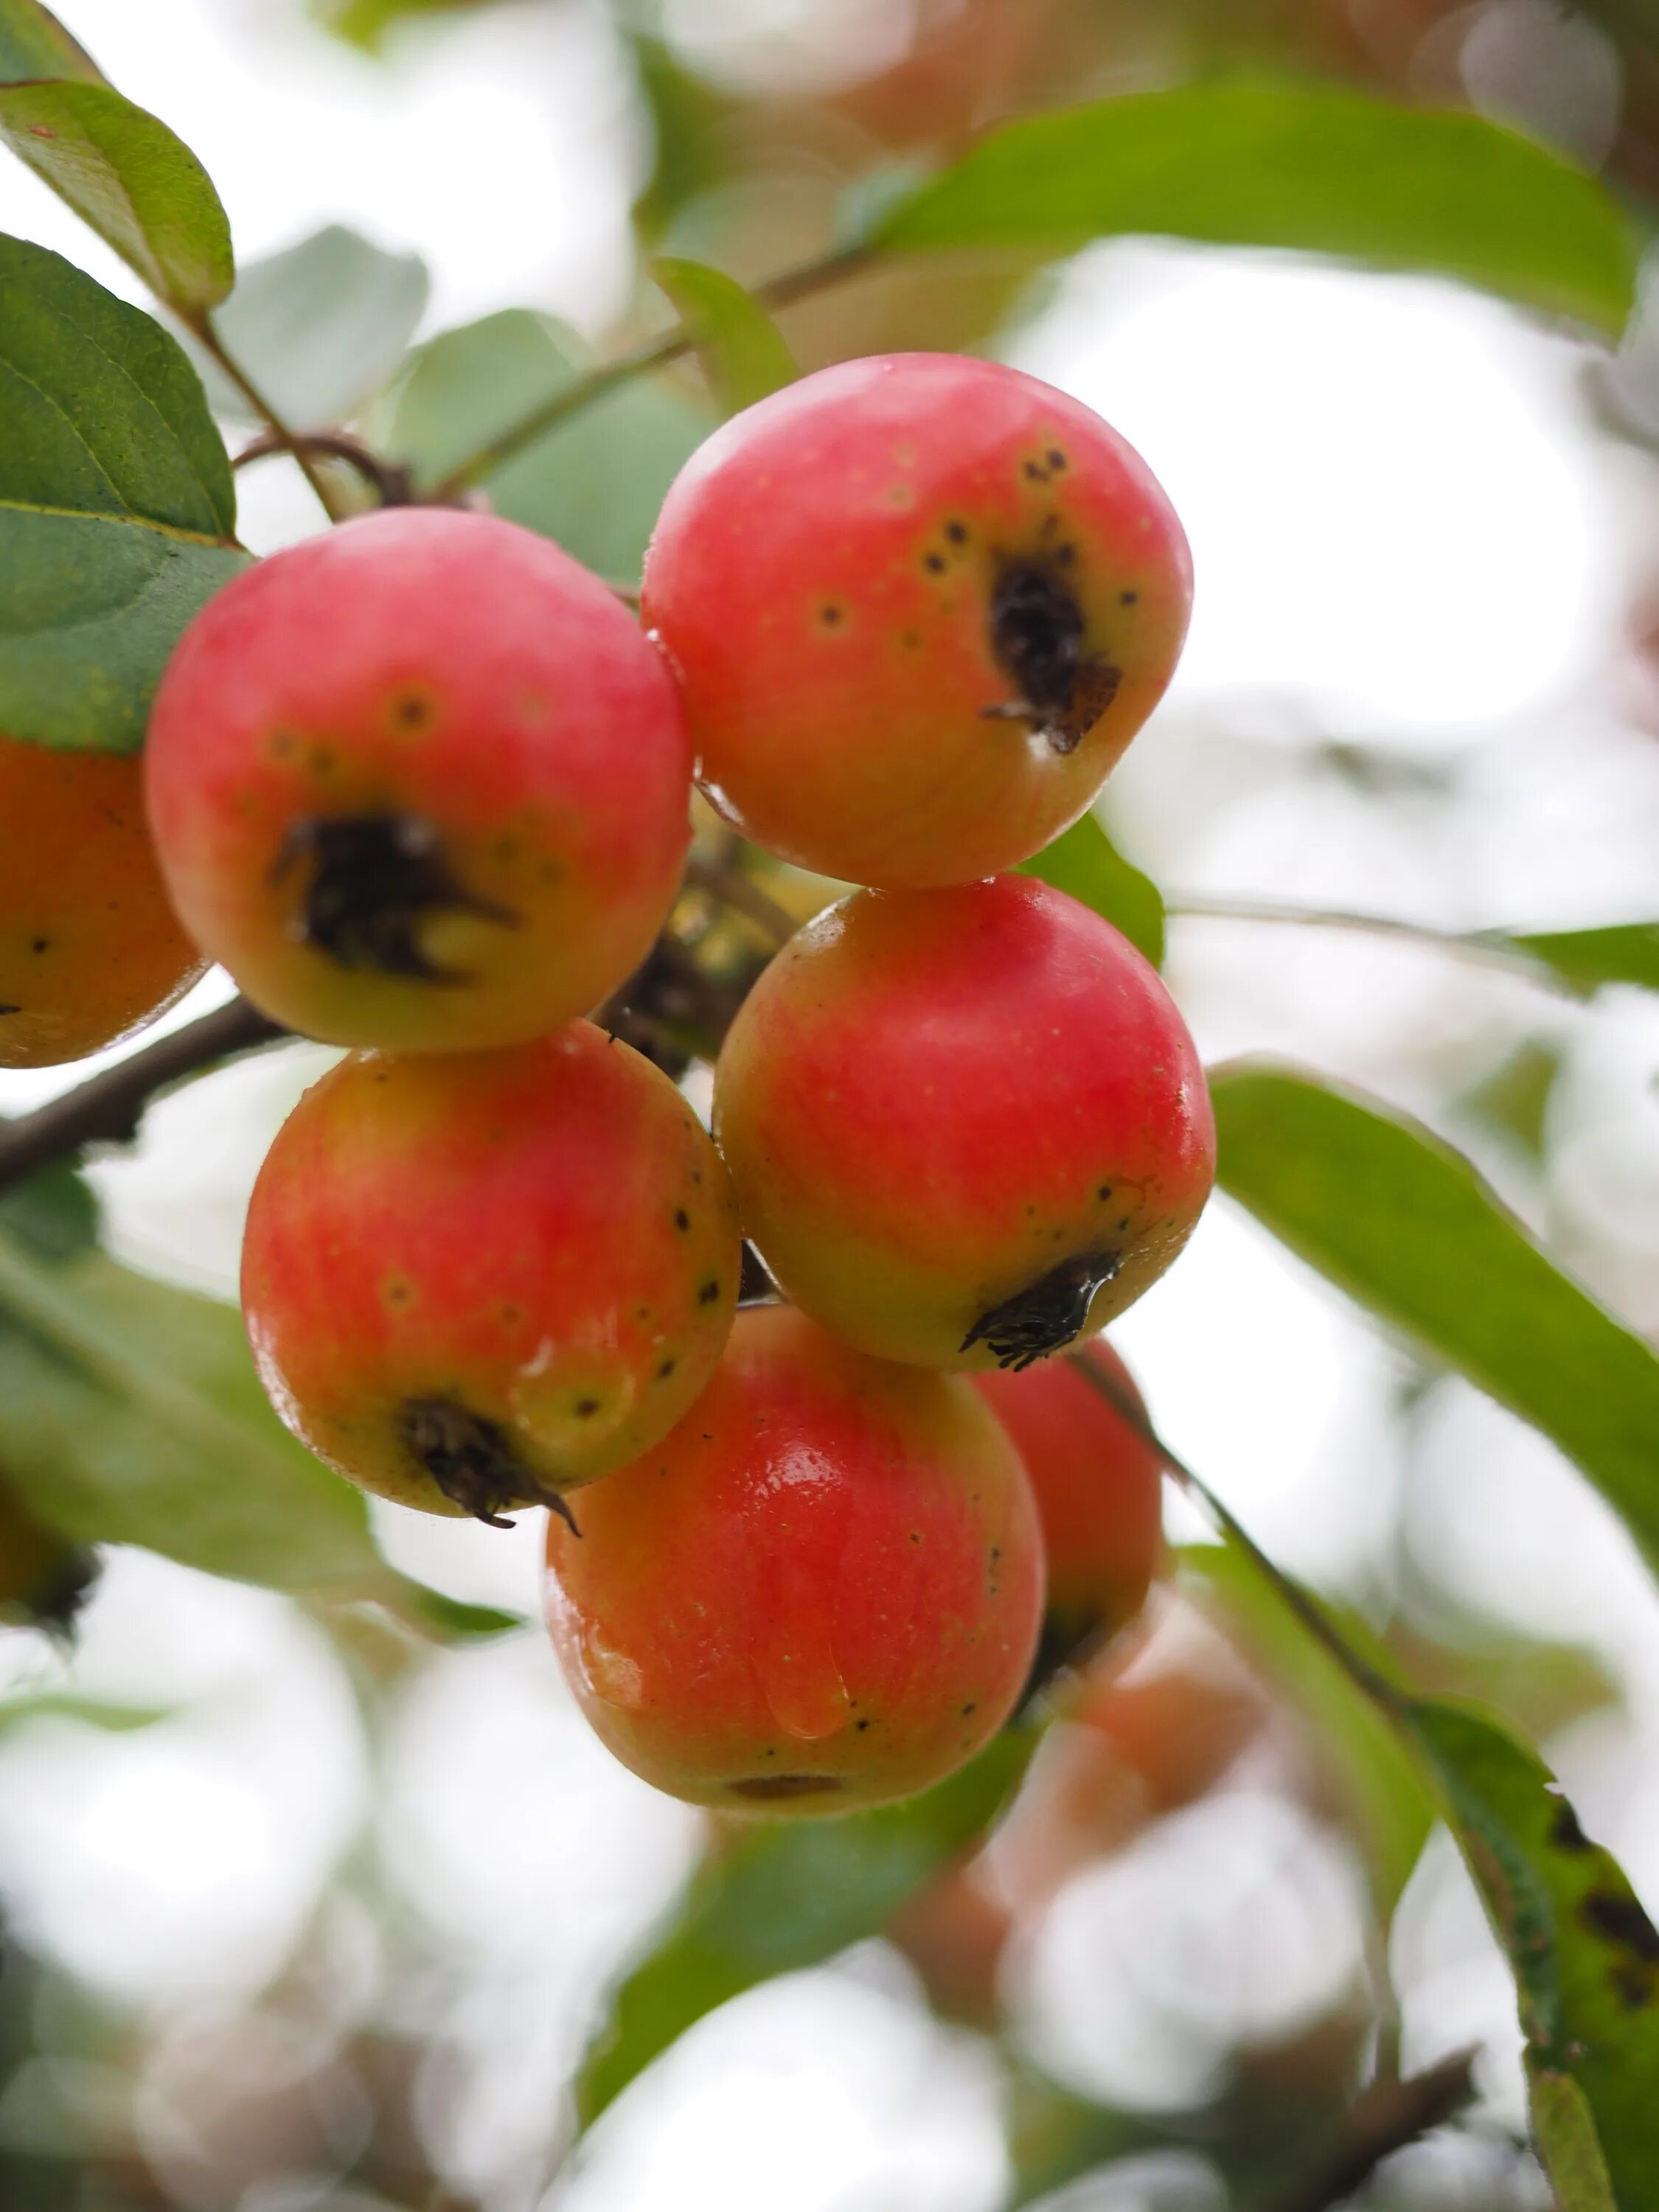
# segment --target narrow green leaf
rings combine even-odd
[[[1017,872],[1036,878],[1073,896],[1109,921],[1156,966],[1162,966],[1165,946],[1164,909],[1161,894],[1151,879],[1118,853],[1097,817],[1089,813]]]
[[[711,426],[702,413],[672,390],[636,381],[617,388],[500,468],[483,483],[495,512],[552,538],[600,574],[622,581],[635,579],[666,487]],[[392,397],[376,441],[391,457],[414,465],[417,489],[428,488],[500,430],[524,417],[574,380],[579,370],[574,342],[539,313],[509,309],[440,336],[418,350]]]
[[[1365,1858],[1379,1917],[1386,1927],[1428,1838],[1434,1818],[1434,1805],[1416,1766],[1388,1717],[1296,1620],[1236,1544],[1189,1546],[1181,1554],[1182,1581],[1193,1583],[1306,1717],[1311,1746],[1347,1804]],[[1389,1672],[1389,1660],[1358,1617],[1346,1614],[1336,1619],[1339,1633],[1380,1673]]]
[[[369,1537],[365,1501],[288,1435],[266,1404],[235,1309],[148,1279],[95,1253],[51,1267],[0,1237],[0,1462],[14,1490],[43,1522],[79,1541],[137,1543],[199,1569],[279,1589],[380,1595],[387,1574]]]
[[[447,1643],[477,1641],[521,1630],[531,1625],[524,1615],[498,1608],[459,1601],[426,1585],[402,1578],[396,1588],[403,1615],[439,1640]]]
[[[1440,1700],[1411,1700],[1404,1715],[1448,1802],[1466,1856],[1516,1979],[1536,2144],[1565,2212],[1641,2212],[1659,2201],[1659,2134],[1653,2126],[1653,2087],[1659,2080],[1659,1935],[1613,1858],[1587,1838],[1544,1762],[1477,1711]]]
[[[420,256],[391,254],[343,225],[328,226],[294,246],[241,268],[232,295],[211,317],[215,330],[230,354],[287,423],[318,429],[347,422],[389,380],[403,359],[428,301],[430,277]],[[261,419],[203,349],[189,347],[216,414],[242,422]]]
[[[1031,1732],[1009,1729],[965,1768],[916,1799],[836,1820],[759,1824],[735,1844],[707,1859],[653,1950],[622,1982],[578,2077],[577,2097],[583,2125],[588,2125],[677,2038],[716,2007],[775,1975],[822,1963],[854,1943],[879,1933],[902,1905],[940,1869],[984,1835],[1018,1784],[1036,1742]]]
[[[1474,114],[1410,108],[1335,85],[1247,76],[1138,94],[1024,118],[1001,128],[878,220],[868,240],[876,248],[915,249],[999,245],[1067,252],[1104,235],[1137,234],[1310,251],[1379,265],[1437,271],[1616,335],[1632,310],[1638,254],[1634,227],[1613,196],[1589,175],[1533,139]]]
[[[738,280],[708,264],[683,258],[659,258],[650,264],[653,279],[672,301],[684,321],[698,325],[697,354],[714,399],[723,416],[728,417],[794,380],[800,372],[787,343],[769,314]]]
[[[40,78],[71,78],[94,82],[102,81],[95,64],[62,24],[37,0],[0,0],[0,84]]]
[[[1237,1062],[1213,1073],[1222,1184],[1292,1249],[1433,1358],[1457,1370],[1553,1439],[1621,1514],[1650,1562],[1659,1566],[1659,1356],[1557,1267],[1464,1158],[1407,1117],[1305,1076],[1267,1063]]]
[[[1562,978],[1589,996],[1601,985],[1623,983],[1659,991],[1659,922],[1637,922],[1589,929],[1515,935],[1504,939],[1549,964]]]
[[[173,1717],[173,1708],[127,1705],[58,1690],[47,1690],[0,1700],[0,1739],[36,1721],[65,1721],[110,1733],[129,1733],[146,1729]]]
[[[234,281],[234,259],[228,219],[213,186],[196,157],[165,125],[101,82],[63,80],[0,85],[0,137],[127,262],[159,299],[188,320],[227,296]]]
[[[179,632],[192,615],[248,558],[234,544],[234,496],[228,462],[196,375],[174,341],[147,314],[118,301],[63,258],[17,239],[0,240],[0,729],[15,738],[63,746],[129,751],[140,744],[154,688]]]

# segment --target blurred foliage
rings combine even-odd
[[[1218,1069],[1212,1084],[1220,1136],[1220,1182],[1288,1245],[1429,1356],[1452,1367],[1547,1435],[1602,1490],[1652,1564],[1659,1561],[1659,1353],[1597,1304],[1550,1261],[1466,1159],[1404,1116],[1293,1072],[1246,1060]]]
[[[711,391],[722,415],[734,414],[792,381],[799,373],[786,343],[769,316],[744,287],[719,270],[690,260],[663,257],[651,264],[652,277],[674,304],[681,317],[697,330],[696,351]]]
[[[666,486],[710,427],[710,418],[688,398],[665,384],[634,383],[617,388],[484,477],[482,487],[495,512],[549,536],[601,574],[622,582],[635,580]],[[513,309],[441,335],[416,352],[371,428],[392,458],[412,467],[416,491],[434,484],[477,447],[574,386],[582,371],[577,343],[548,318]]]

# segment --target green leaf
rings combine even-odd
[[[210,181],[195,156],[165,125],[101,82],[62,81],[0,85],[0,137],[131,266],[158,298],[189,321],[229,294],[235,272],[228,219]]]
[[[521,1630],[531,1625],[524,1615],[498,1608],[459,1601],[428,1586],[405,1580],[400,1589],[402,1614],[441,1642],[459,1643],[482,1640]]]
[[[1536,2145],[1565,2212],[1641,2212],[1659,2201],[1659,2137],[1651,2123],[1654,2086],[1659,2080],[1659,1935],[1613,1858],[1588,1839],[1544,1762],[1477,1711],[1439,1700],[1411,1700],[1405,1717],[1446,1797],[1463,1850],[1516,1979]]]
[[[1017,872],[1036,878],[1081,901],[1114,925],[1156,967],[1163,964],[1165,940],[1164,902],[1156,884],[1118,853],[1098,819],[1089,813]]]
[[[372,1543],[362,1497],[325,1468],[282,1427],[264,1399],[235,1309],[146,1279],[95,1253],[50,1267],[0,1237],[0,1462],[15,1492],[42,1521],[76,1540],[137,1543],[194,1567],[277,1589],[380,1596],[388,1575]]]
[[[64,27],[38,0],[0,0],[0,84],[43,78],[73,78],[95,82],[102,80],[95,64]]]
[[[0,1193],[0,1231],[9,1234],[36,1257],[50,1261],[72,1258],[97,1246],[101,1214],[97,1196],[82,1174],[70,1163],[60,1160]]]
[[[1611,193],[1564,158],[1513,130],[1474,114],[1406,107],[1334,85],[1245,76],[1136,94],[1022,119],[1001,128],[878,220],[868,240],[878,249],[1005,246],[1069,252],[1101,236],[1134,234],[1310,251],[1378,265],[1437,271],[1616,335],[1632,307],[1638,252],[1633,225]]]
[[[483,480],[495,512],[550,537],[600,574],[623,581],[635,578],[667,484],[710,428],[702,412],[670,389],[634,381],[603,397]],[[541,314],[509,309],[444,334],[418,350],[392,398],[386,422],[377,441],[392,457],[414,465],[417,489],[429,488],[501,429],[517,422],[574,380],[578,369],[574,343]]]
[[[0,1738],[39,1720],[66,1721],[110,1733],[128,1733],[149,1728],[173,1717],[173,1708],[123,1704],[58,1690],[47,1690],[0,1700]]]
[[[313,0],[313,12],[339,37],[368,52],[378,52],[387,30],[401,20],[412,16],[459,12],[478,3],[478,0]]]
[[[651,276],[672,301],[684,322],[699,325],[696,350],[710,389],[723,416],[728,417],[794,380],[800,372],[787,343],[770,317],[741,283],[724,272],[705,264],[684,258],[659,258],[651,264]]]
[[[715,2008],[773,1976],[822,1963],[852,1944],[879,1933],[906,1899],[985,1833],[1019,1783],[1036,1743],[1033,1732],[1007,1729],[959,1772],[908,1802],[834,1820],[760,1824],[705,1862],[654,1948],[623,1981],[578,2077],[577,2099],[583,2125],[588,2125],[678,2036]]]
[[[1457,1370],[1551,1438],[1623,1516],[1650,1563],[1659,1567],[1659,1356],[1558,1269],[1467,1160],[1405,1116],[1290,1070],[1245,1061],[1218,1069],[1211,1079],[1220,1140],[1220,1182],[1293,1250],[1435,1359]]]
[[[1589,996],[1604,984],[1629,984],[1659,992],[1659,922],[1638,922],[1582,930],[1513,935],[1504,940],[1547,963],[1559,975]]]
[[[640,94],[650,120],[654,144],[652,173],[635,205],[635,222],[646,238],[659,238],[678,212],[705,193],[727,173],[732,142],[730,125],[734,102],[681,65],[665,41],[633,26],[624,26],[637,74]]]
[[[1234,1543],[1187,1547],[1181,1554],[1182,1581],[1194,1584],[1212,1611],[1218,1611],[1237,1637],[1256,1653],[1265,1672],[1281,1686],[1307,1720],[1310,1743],[1348,1807],[1365,1856],[1378,1915],[1386,1926],[1426,1842],[1435,1817],[1432,1800],[1391,1722],[1284,1607],[1271,1587]],[[1350,1648],[1359,1650],[1379,1674],[1389,1672],[1389,1659],[1358,1617],[1321,1605]]]
[[[39,246],[0,235],[0,727],[12,737],[58,745],[129,751],[140,745],[153,690],[178,635],[192,615],[249,557],[234,543],[234,498],[229,465],[196,376],[177,344],[149,315],[117,300],[70,263]]]
[[[307,428],[319,428],[347,422],[388,381],[401,362],[427,304],[430,277],[420,256],[391,254],[343,225],[328,226],[292,246],[242,268],[231,297],[212,316],[213,327],[228,352],[288,423]],[[262,419],[203,349],[191,349],[216,414],[247,423]]]

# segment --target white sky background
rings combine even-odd
[[[1453,288],[1275,259],[1129,245],[1083,257],[1009,355],[1097,406],[1140,447],[1169,487],[1194,543],[1199,611],[1177,687],[1113,783],[1113,821],[1165,886],[1400,912],[1445,924],[1593,921],[1659,912],[1659,752],[1607,671],[1652,560],[1653,470],[1592,435],[1577,348]],[[626,75],[594,0],[495,9],[410,40],[380,67],[328,43],[276,0],[62,0],[59,11],[125,92],[159,111],[206,161],[247,259],[338,219],[431,263],[434,328],[511,303],[544,306],[598,333],[629,296],[628,197],[646,155]],[[1461,1388],[1437,1392],[1410,1463],[1385,1419],[1397,1368],[1374,1331],[1247,1221],[1218,1205],[1180,1266],[1118,1330],[1164,1427],[1285,1563],[1364,1597],[1388,1592],[1396,1515],[1417,1554],[1501,1618],[1593,1643],[1631,1687],[1630,1724],[1581,1731],[1561,1752],[1587,1814],[1659,1905],[1659,1608],[1628,1547],[1547,1447]],[[28,1928],[94,1983],[149,2006],[234,2002],[277,1960],[362,1808],[354,1718],[318,1640],[279,1601],[139,1558],[115,1561],[78,1667],[89,1687],[185,1703],[179,1722],[116,1741],[40,1730],[0,1753],[0,1884]],[[546,2085],[568,2060],[605,1966],[672,1892],[693,1826],[586,1743],[538,1638],[437,1662],[398,1737],[391,1778],[393,1871],[477,1977],[472,2004],[449,2021],[459,2088],[433,2091],[433,2123],[464,2181],[519,2212],[544,2147]],[[1195,921],[1176,926],[1170,978],[1208,1053],[1287,1052],[1432,1113],[1533,1033],[1566,1052],[1544,1182],[1510,1162],[1505,1187],[1618,1304],[1659,1326],[1659,1014],[1631,994],[1581,1010],[1425,953],[1356,939]],[[713,2021],[617,2112],[568,2198],[581,2212],[645,2212],[665,2201],[770,2212],[786,2171],[792,2212],[995,2202],[999,2154],[974,2054],[927,2027],[888,1964],[785,1983]],[[137,1152],[99,1169],[118,1248],[136,1261],[229,1290],[246,1194],[264,1143],[319,1057],[300,1050],[196,1087],[158,1110]],[[1081,2079],[1161,2101],[1151,2014],[1077,2016],[1079,1974],[1101,1989],[1141,1860],[1073,1897],[1036,1982],[1073,1966],[1041,2031]],[[456,1593],[533,1608],[536,1541],[386,1511],[381,1526],[398,1559]],[[1468,1964],[1421,1967],[1417,2055],[1507,2027],[1477,1933]],[[51,244],[130,295],[133,282],[21,167],[0,169],[0,225]],[[1260,1799],[1190,1823],[1183,1850],[1284,1853]],[[1309,1888],[1291,1952],[1344,1956],[1340,1870]],[[1317,761],[1329,738],[1367,746],[1398,768],[1402,793],[1383,802]],[[280,543],[304,513],[269,470],[245,479],[252,542]],[[0,1110],[20,1110],[84,1071],[0,1077]],[[1170,2087],[1208,2049],[1188,1991]],[[803,2167],[795,2147],[815,2136],[835,2152]]]

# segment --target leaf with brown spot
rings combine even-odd
[[[1445,1700],[1405,1700],[1400,1716],[1441,1786],[1456,1833],[1516,1978],[1536,2145],[1564,2212],[1644,2212],[1659,2202],[1659,2138],[1651,2124],[1653,2084],[1659,2080],[1659,1934],[1617,1862],[1589,1838],[1541,1759],[1481,1713]]]

